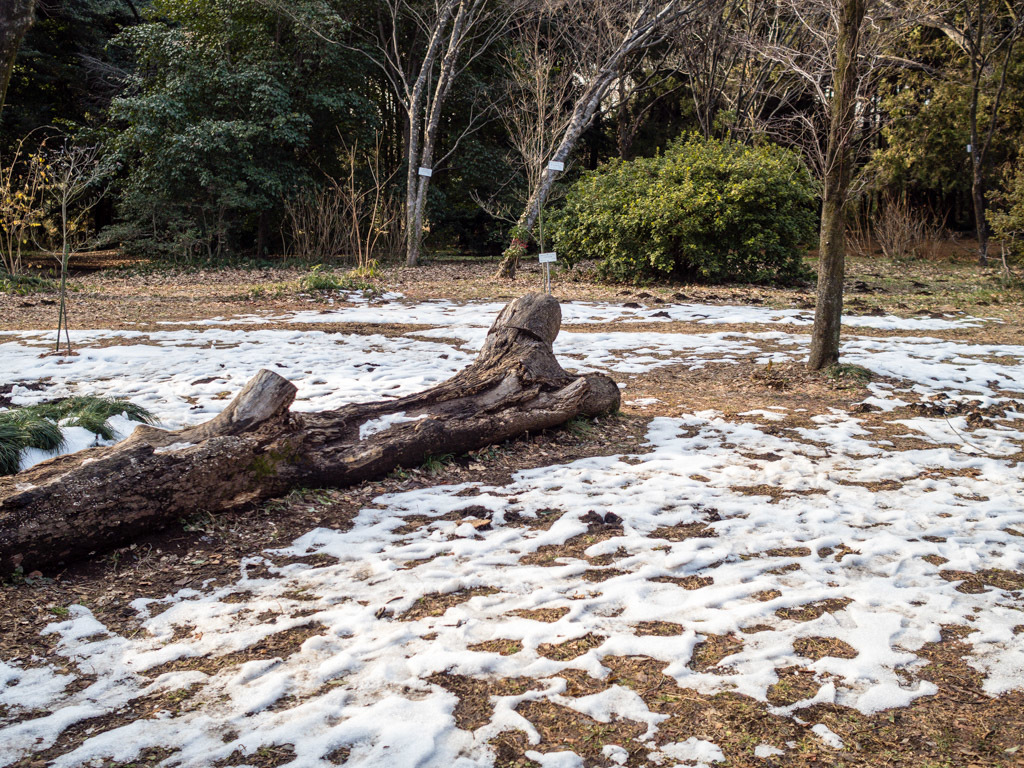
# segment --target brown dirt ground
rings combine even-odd
[[[73,278],[70,311],[71,328],[149,329],[159,322],[189,322],[218,316],[328,308],[330,296],[301,294],[295,285],[306,269],[290,266],[255,269],[232,268],[184,270],[161,269],[145,262],[126,263],[114,252],[81,255]],[[982,270],[974,264],[970,241],[957,241],[942,248],[940,258],[891,263],[877,256],[848,258],[847,307],[851,313],[870,314],[882,312],[899,315],[963,313],[1003,320],[1008,328],[962,329],[953,333],[959,338],[983,337],[992,342],[1021,336],[1021,292],[1005,288],[995,267]],[[748,304],[778,308],[813,308],[814,292],[812,284],[787,289],[750,285],[654,285],[641,287],[595,282],[592,265],[584,264],[569,270],[558,270],[553,280],[553,293],[563,300],[635,302],[651,308],[668,303]],[[541,267],[531,261],[524,264],[515,280],[494,281],[495,263],[487,260],[430,261],[416,269],[387,264],[373,282],[381,290],[399,291],[409,299],[507,300],[541,287]],[[21,296],[0,294],[0,329],[34,329],[52,326],[56,312],[53,294],[40,293]],[[668,332],[749,331],[743,326],[653,323],[650,328]],[[858,329],[864,336],[885,333]],[[629,327],[640,331],[644,324],[634,324]]]
[[[670,366],[630,380],[627,398],[658,397],[663,403],[644,409],[629,407],[586,428],[548,431],[455,459],[438,472],[409,470],[343,490],[304,490],[257,508],[214,517],[199,515],[178,527],[64,568],[0,585],[0,659],[26,662],[32,657],[67,666],[69,662],[55,653],[54,638],[39,633],[71,604],[87,605],[110,630],[128,636],[140,630],[130,600],[163,595],[210,578],[213,586],[235,582],[242,557],[286,543],[317,525],[345,529],[357,512],[380,494],[445,483],[506,484],[514,471],[597,455],[641,452],[649,418],[713,408],[728,417],[754,408],[788,407],[785,420],[765,426],[780,430],[811,425],[810,418],[833,407],[847,409],[866,394],[860,383],[830,380],[796,366],[761,367],[745,364],[692,371]],[[605,658],[613,674],[596,681],[579,672],[565,673],[568,695],[586,695],[615,684],[630,687],[655,711],[670,716],[659,728],[658,744],[694,737],[711,739],[725,751],[729,766],[898,766],[936,768],[1024,766],[1024,694],[1017,692],[994,698],[983,694],[979,674],[964,662],[963,628],[951,629],[921,653],[929,665],[917,674],[938,684],[940,693],[901,709],[868,717],[847,708],[820,705],[797,712],[803,721],[826,723],[848,746],[838,754],[794,719],[771,714],[765,704],[734,693],[706,695],[678,687],[659,661],[642,657]],[[75,276],[71,310],[72,328],[156,328],[159,321],[195,321],[218,316],[327,307],[322,297],[303,297],[287,287],[302,275],[297,269],[178,271],[83,271]],[[1021,293],[1002,288],[995,270],[978,271],[966,243],[950,258],[888,265],[879,259],[850,259],[848,306],[861,312],[955,312],[999,318],[1003,324],[952,332],[957,339],[1017,343],[1024,339]],[[524,752],[573,749],[594,767],[612,764],[600,752],[605,744],[619,744],[629,752],[628,766],[646,765],[650,745],[637,740],[645,728],[632,721],[600,723],[551,702],[525,702],[518,710],[542,733],[541,746],[529,745],[522,731],[505,732],[492,741],[501,768],[535,765]],[[737,303],[806,309],[814,301],[811,287],[784,290],[752,286],[624,286],[591,283],[586,268],[555,277],[555,292],[562,298],[643,303],[652,307],[665,302]],[[417,269],[385,267],[379,284],[413,299],[508,299],[539,286],[539,271],[532,263],[512,282],[493,282],[494,263],[436,262]],[[460,697],[455,719],[461,728],[485,723],[493,695],[514,695],[537,685],[535,680],[476,680],[446,674],[433,681]],[[91,733],[108,730],[157,710],[189,707],[189,690],[161,694],[161,701],[135,701],[130,709],[69,729],[53,748],[15,763],[16,768],[45,765]],[[48,328],[55,313],[51,294],[0,295],[0,330]],[[720,663],[743,646],[743,637],[705,636],[693,660],[695,668],[721,670]],[[769,697],[776,703],[790,703],[811,696],[823,680],[783,670]],[[989,571],[973,574],[942,572],[968,592],[995,586],[1020,589],[1020,573]],[[851,649],[829,638],[806,638],[795,651],[806,658],[847,657]],[[304,626],[248,649],[246,658],[271,657],[303,640]],[[287,744],[259,754],[239,756],[226,762],[273,766],[287,762],[294,753]],[[577,556],[605,534],[598,529],[563,548],[538,553],[538,561]],[[594,635],[542,649],[553,658],[572,659],[601,641]],[[908,414],[863,414],[876,440],[907,432],[889,423]],[[431,615],[473,595],[432,596],[411,611]],[[730,327],[675,323],[650,325],[662,332],[716,333]],[[783,758],[755,759],[752,748],[761,742],[781,746],[796,743]],[[798,620],[842,606],[822,604],[787,610],[787,618]],[[558,621],[567,608],[537,609],[518,614],[537,621]],[[659,621],[637,627],[641,634],[676,634],[682,628]],[[515,642],[496,639],[479,649],[515,654]],[[707,535],[701,523],[689,530],[664,530],[665,538]],[[142,766],[169,756],[157,749],[133,762]],[[409,328],[338,328],[332,330],[390,332]],[[711,579],[694,576],[687,589],[707,587]],[[194,660],[196,664],[235,663],[234,658]],[[844,548],[817,554],[839,558],[853,551]],[[348,754],[342,749],[330,759],[342,765]],[[551,525],[544,519],[521,521],[525,525]],[[105,266],[102,258],[82,267]],[[916,447],[905,438],[900,448]]]

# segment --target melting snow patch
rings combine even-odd
[[[396,424],[415,422],[427,418],[427,414],[422,414],[415,417],[407,417],[403,411],[398,413],[390,414],[365,422],[360,427],[360,440],[364,440],[373,435],[389,429]]]
[[[629,757],[629,752],[621,746],[612,744],[607,744],[602,749],[602,755],[618,765],[625,765]]]
[[[712,411],[651,420],[644,451],[632,456],[604,456],[519,472],[507,484],[436,486],[382,496],[356,516],[349,530],[315,529],[285,549],[247,557],[235,583],[131,601],[140,632],[116,635],[83,606],[44,630],[58,639],[54,653],[66,663],[35,669],[0,660],[0,701],[12,715],[0,720],[0,766],[47,748],[75,723],[122,709],[157,692],[189,688],[191,706],[83,737],[56,765],[131,760],[150,746],[175,750],[176,766],[197,768],[266,747],[293,744],[298,765],[317,765],[342,747],[357,765],[488,766],[495,760],[487,741],[502,730],[520,729],[537,745],[541,735],[515,708],[529,699],[572,707],[601,722],[628,717],[655,733],[660,720],[634,691],[616,685],[592,696],[565,697],[564,669],[607,678],[606,656],[645,656],[661,662],[678,685],[705,696],[728,690],[764,703],[780,669],[797,664],[818,687],[802,702],[836,703],[870,714],[936,693],[935,685],[916,678],[922,645],[940,640],[941,626],[969,624],[978,630],[964,638],[966,661],[985,675],[984,690],[993,695],[1022,687],[1024,656],[1013,630],[1021,618],[1003,590],[963,593],[940,570],[1024,569],[1017,532],[1024,526],[1024,466],[1011,458],[1024,433],[1001,425],[970,430],[971,452],[949,427],[966,430],[963,417],[902,419],[916,446],[903,452],[875,438],[868,420],[837,410],[803,428],[784,424],[792,412],[766,408],[731,419]],[[63,366],[38,355],[39,333],[3,333],[1,382],[19,404],[79,393],[128,395],[173,428],[210,419],[266,361],[299,386],[299,409],[318,410],[424,389],[463,368],[484,337],[490,310],[440,303],[412,308],[442,328],[396,337],[327,334],[317,330],[182,329],[149,334],[77,331],[81,354]],[[851,337],[843,350],[849,361],[910,382],[872,385],[872,404],[893,410],[926,393],[996,404],[1007,392],[1024,392],[1024,346],[968,344],[941,339]],[[568,367],[639,374],[665,366],[699,367],[714,359],[729,364],[760,359],[765,341],[793,360],[806,354],[807,336],[784,333],[567,333],[554,346]],[[530,678],[538,684],[520,695],[492,697],[494,716],[474,734],[455,727],[456,696],[429,681],[440,672],[476,678]],[[582,554],[613,561],[595,582],[593,564],[577,555],[538,562],[545,552],[587,532],[589,512],[619,515],[623,524]],[[275,657],[156,676],[157,667],[180,660],[226,657],[258,646],[282,632],[298,633]],[[717,745],[693,738],[652,752],[653,760],[709,764],[724,759]],[[699,640],[712,635],[742,637],[720,668],[697,672],[690,663]],[[708,322],[798,322],[788,310],[701,307]],[[811,637],[842,640],[854,657],[795,658],[794,643]],[[647,317],[608,305],[567,305],[570,321]],[[344,310],[406,323],[408,305],[366,305]],[[406,613],[424,597],[452,596],[446,611],[413,619]],[[490,530],[468,530],[459,512],[478,505],[493,513]],[[583,760],[571,752],[529,754],[543,766],[580,766]],[[637,635],[640,622],[678,623],[678,636]],[[360,436],[416,419],[397,414],[363,423]],[[330,554],[334,563],[276,565],[275,558]],[[520,649],[507,655],[470,648],[496,639]],[[546,647],[575,643],[583,650],[571,659],[553,655]],[[842,740],[820,723],[813,732],[838,750]],[[615,763],[627,750],[609,744],[604,756]],[[557,613],[555,622],[526,618],[536,611]],[[665,531],[698,529],[702,535],[671,537]],[[776,497],[749,492],[760,485],[777,489]],[[51,713],[17,723],[28,709]],[[15,384],[42,381],[38,392]]]
[[[658,751],[647,756],[658,765],[663,764],[666,757],[679,761],[697,768],[706,767],[713,763],[725,762],[725,756],[721,749],[714,743],[694,737],[689,737],[686,741],[662,745]]]
[[[542,753],[528,749],[525,754],[527,758],[536,762],[543,768],[583,768],[585,764],[582,758],[572,752],[567,751],[547,753]]]
[[[69,683],[75,679],[73,675],[57,674],[49,667],[25,668],[0,661],[0,706],[27,711],[48,708],[61,694]]]
[[[811,730],[826,744],[835,749],[844,749],[844,744],[842,739],[824,724],[815,724]]]

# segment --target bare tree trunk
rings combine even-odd
[[[598,373],[576,378],[562,369],[551,350],[561,323],[560,304],[550,296],[533,293],[509,303],[494,323],[476,361],[447,381],[424,392],[396,400],[357,404],[319,413],[294,413],[289,410],[296,392],[294,385],[271,371],[260,371],[222,413],[209,422],[174,432],[141,426],[124,442],[53,459],[0,482],[0,573],[20,566],[30,569],[103,548],[114,546],[198,512],[219,512],[277,496],[295,487],[344,486],[383,475],[400,466],[417,466],[428,454],[463,453],[528,432],[556,427],[579,415],[594,416],[617,408],[620,398],[616,382]]]
[[[978,262],[980,266],[988,266],[988,234],[985,213],[984,182],[983,166],[986,147],[982,147],[979,140],[978,123],[979,100],[984,67],[984,61],[978,61],[984,45],[985,33],[985,25],[984,0],[978,0],[978,14],[971,58],[972,90],[969,120],[971,146],[970,151],[972,174],[972,198],[978,243]]]
[[[596,112],[605,93],[614,78],[609,72],[594,83],[585,98],[581,98],[577,103],[571,120],[559,145],[551,160],[566,163],[578,140]],[[532,232],[542,208],[550,193],[556,179],[556,173],[545,168],[538,186],[532,193],[517,223],[517,230],[526,233]],[[506,251],[496,276],[502,278],[514,279],[521,254],[516,244]]]
[[[427,168],[433,168],[434,155],[439,133],[441,113],[455,78],[457,62],[465,39],[467,14],[471,13],[465,2],[460,2],[451,26],[446,52],[439,71],[433,97],[430,102],[427,123],[423,138],[421,156],[417,163]],[[407,266],[415,266],[418,262],[421,250],[427,193],[432,176],[417,176],[407,248]]]
[[[988,266],[989,234],[986,215],[985,162],[996,130],[999,111],[1015,46],[1024,32],[1024,15],[1019,10],[1012,20],[1010,28],[999,35],[988,53],[982,55],[985,41],[985,0],[979,0],[974,53],[971,57],[972,63],[972,97],[970,111],[972,178],[972,194],[977,233],[979,243],[978,260],[980,266]],[[1005,49],[999,75],[999,83],[990,106],[988,126],[984,136],[980,135],[978,123],[979,97],[986,64],[1001,48]]]
[[[618,79],[618,108],[616,116],[616,146],[619,158],[623,160],[630,160],[631,149],[634,133],[631,129],[631,111],[628,90],[626,86],[624,67]]]
[[[845,214],[852,171],[851,141],[858,87],[858,71],[857,60],[860,44],[862,24],[866,13],[867,0],[841,0],[836,61],[833,77],[833,94],[829,103],[830,121],[826,152],[821,228],[820,232],[817,301],[808,367],[814,371],[838,362],[843,300],[843,283],[845,271]]]
[[[35,0],[0,0],[0,112],[2,112],[17,53],[23,39],[34,23]]]
[[[656,2],[652,1],[643,4],[634,14],[628,28],[602,52],[597,44],[599,59],[594,62],[594,73],[583,92],[576,100],[560,141],[550,160],[567,162],[577,142],[596,114],[607,92],[619,76],[623,61],[631,54],[646,49],[663,40],[667,31],[677,25],[696,8],[705,4],[705,0],[660,0]],[[525,253],[525,239],[531,232],[554,184],[555,174],[545,168],[536,187],[532,190],[525,207],[518,219],[512,244],[506,250],[495,277],[514,279],[520,257]]]
[[[988,248],[989,244],[988,229],[986,217],[985,180],[981,153],[973,150],[976,145],[972,145],[971,161],[972,171],[972,188],[971,192],[978,244],[978,264],[983,267],[988,265]],[[977,132],[973,129],[972,136]]]
[[[405,218],[406,238],[406,266],[417,266],[421,239],[422,218],[417,225],[418,172],[421,165],[421,140],[428,81],[445,38],[444,34],[459,0],[446,0],[441,8],[416,79],[411,89],[407,89],[406,97],[407,129],[407,177]],[[397,16],[392,20],[397,24]]]

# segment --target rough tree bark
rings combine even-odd
[[[21,43],[25,35],[33,25],[34,17],[35,0],[0,0],[0,113],[2,111],[16,56]]]
[[[821,224],[820,229],[817,301],[808,366],[812,370],[819,370],[837,362],[839,358],[845,267],[845,213],[852,174],[851,132],[857,100],[858,70],[857,61],[863,22],[867,5],[866,0],[842,0],[838,29],[836,62],[833,77],[833,94],[829,104],[829,127],[825,160]]]
[[[277,496],[299,486],[345,486],[385,474],[397,467],[419,465],[428,454],[467,452],[526,432],[559,426],[577,415],[594,416],[617,408],[620,399],[617,384],[599,373],[576,378],[562,369],[551,350],[561,322],[560,304],[552,297],[534,293],[510,302],[498,317],[474,363],[437,387],[397,400],[348,405],[333,411],[301,414],[289,411],[297,388],[273,371],[261,370],[221,414],[204,424],[172,432],[141,425],[122,443],[56,458],[0,482],[0,572],[38,568],[88,552],[114,546],[198,512],[219,512]]]
[[[971,61],[971,80],[972,84],[969,114],[970,138],[971,143],[970,152],[972,172],[972,198],[978,242],[978,264],[987,267],[989,246],[989,230],[986,215],[986,159],[995,134],[1001,102],[1006,84],[1014,47],[1024,31],[1024,18],[1019,14],[1013,18],[1010,28],[1001,35],[997,32],[989,32],[986,26],[986,2],[978,0],[974,37],[964,36],[970,43],[968,50]],[[979,105],[984,78],[994,59],[1001,49],[1005,51],[999,72],[998,87],[991,101],[988,126],[983,135],[979,128]],[[989,35],[994,38],[990,51],[986,49],[986,39]]]

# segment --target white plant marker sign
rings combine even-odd
[[[544,265],[545,275],[545,292],[549,294],[551,293],[550,284],[550,270],[551,264],[557,262],[557,257],[556,252],[539,253],[539,262]]]
[[[564,162],[560,161],[551,160],[548,164],[547,169],[554,172],[563,172],[565,167]]]
[[[418,169],[418,175],[424,177],[428,178],[432,176],[432,169],[420,166]]]

